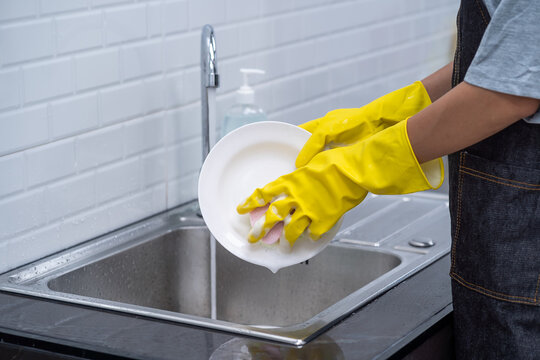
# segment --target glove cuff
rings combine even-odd
[[[375,194],[386,195],[397,195],[439,188],[442,184],[444,177],[444,169],[442,159],[437,159],[421,164],[417,160],[409,140],[407,132],[407,118],[405,120],[374,135],[362,143],[357,144],[355,149],[351,149],[351,156],[355,158],[355,167],[349,167],[349,172],[363,188]]]
[[[411,144],[409,138],[407,128],[407,124],[408,118],[400,125],[404,126],[402,130],[404,134],[408,148],[410,152],[412,158],[418,169],[419,173],[424,179],[428,187],[427,189],[431,189],[435,190],[441,187],[443,183],[444,179],[444,166],[443,162],[441,158],[434,159],[421,164],[418,161]]]

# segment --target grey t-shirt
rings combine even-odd
[[[532,0],[483,0],[490,14],[491,20],[485,32],[476,54],[467,72],[464,80],[469,83],[487,89],[509,94],[540,99],[540,1]],[[540,123],[540,110],[526,120],[535,123]]]

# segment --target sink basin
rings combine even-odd
[[[370,197],[365,205],[347,214],[343,229],[326,249],[308,262],[285,268],[274,274],[265,268],[245,262],[235,257],[214,241],[201,219],[196,216],[194,203],[171,210],[0,276],[0,290],[87,305],[253,336],[299,345],[307,342],[344,317],[445,254],[449,252],[449,223],[446,198],[438,195],[420,197]],[[411,239],[422,240],[428,238],[436,242],[431,248],[419,248],[408,245]]]
[[[319,256],[309,261],[308,265],[301,264],[286,268],[275,275],[265,268],[250,264],[230,255],[224,248],[218,245],[216,255],[216,319],[243,324],[259,324],[267,326],[287,326],[306,321],[333,304],[400,264],[400,258],[389,253],[338,246],[333,246]],[[62,275],[48,282],[50,290],[205,317],[211,317],[211,286],[210,235],[206,228],[194,227],[177,229],[169,233],[159,236],[148,242]]]

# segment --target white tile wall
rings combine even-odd
[[[43,14],[59,13],[61,12],[79,10],[87,7],[90,0],[58,0],[54,1],[42,0],[40,3],[40,9]],[[26,1],[14,0],[10,1],[15,2],[23,3]],[[38,2],[38,0],[29,0],[28,2]]]
[[[93,168],[105,165],[114,161],[120,160],[123,156],[123,142],[124,134],[122,125],[104,127],[96,131],[89,132],[76,138],[76,151],[77,167],[78,171],[84,171]]]
[[[57,53],[63,53],[79,51],[99,47],[102,45],[103,41],[102,31],[103,27],[103,19],[100,11],[95,11],[91,12],[86,12],[78,14],[57,17],[55,22],[56,28]],[[45,1],[46,4],[54,4],[56,1]]]
[[[105,37],[108,45],[120,42],[126,42],[144,38],[146,35],[147,30],[146,19],[146,5],[136,5],[138,6],[121,7],[105,11],[104,17],[105,25]]]
[[[75,57],[75,75],[76,89],[79,91],[87,90],[91,88],[102,87],[109,84],[118,83],[120,79],[119,50],[118,48],[112,48],[93,52]]]
[[[24,156],[21,152],[7,156],[0,157],[0,174],[3,174],[0,177],[0,196],[17,193],[25,188],[25,169]]]
[[[0,273],[7,270],[195,198],[201,155],[199,47],[201,26],[211,22],[216,32],[221,87],[218,91],[216,110],[219,120],[234,100],[234,89],[240,85],[239,67],[260,67],[268,72],[255,80],[258,101],[272,119],[298,124],[340,107],[357,107],[391,90],[421,78],[450,60],[453,47],[457,0],[128,0],[1,0],[0,5]]]
[[[14,69],[0,72],[0,109],[3,109],[16,106],[19,104],[20,92],[21,85],[19,79],[19,69]]]
[[[50,18],[43,20],[31,20],[13,24],[7,24],[0,29],[0,48],[2,51],[0,54],[0,62],[2,65],[11,64],[24,61],[29,61],[54,55],[54,31],[53,22]],[[26,43],[26,47],[21,45]]]
[[[23,67],[23,77],[24,99],[24,103],[32,103],[60,96],[64,96],[73,91],[72,76],[72,61],[68,58],[38,63]]]
[[[29,187],[33,187],[44,183],[71,175],[75,174],[75,168],[76,164],[75,157],[75,140],[71,138],[49,143],[41,147],[37,147],[29,150],[25,153],[27,161],[27,179]]]
[[[14,0],[5,0],[0,3],[0,20],[2,21],[16,19],[33,16],[38,13],[38,0],[30,0],[26,1]]]
[[[47,105],[39,105],[30,107],[22,107],[16,110],[4,112],[0,113],[0,156],[5,155],[20,150],[26,149],[47,142],[49,135],[49,128],[47,110]]]
[[[89,93],[65,98],[51,103],[49,108],[50,114],[50,125],[51,137],[54,139],[62,138],[91,130],[98,127],[98,96],[94,93]]]

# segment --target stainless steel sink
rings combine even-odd
[[[0,290],[13,292],[87,305],[259,337],[299,345],[305,343],[356,309],[448,252],[449,248],[449,225],[446,197],[432,194],[412,197],[372,197],[346,216],[342,230],[328,248],[308,262],[283,269],[275,275],[265,268],[250,264],[233,256],[213,240],[201,219],[196,216],[194,203],[156,216],[0,276]],[[419,248],[408,245],[411,240],[426,244],[428,238],[435,242],[433,247]]]

